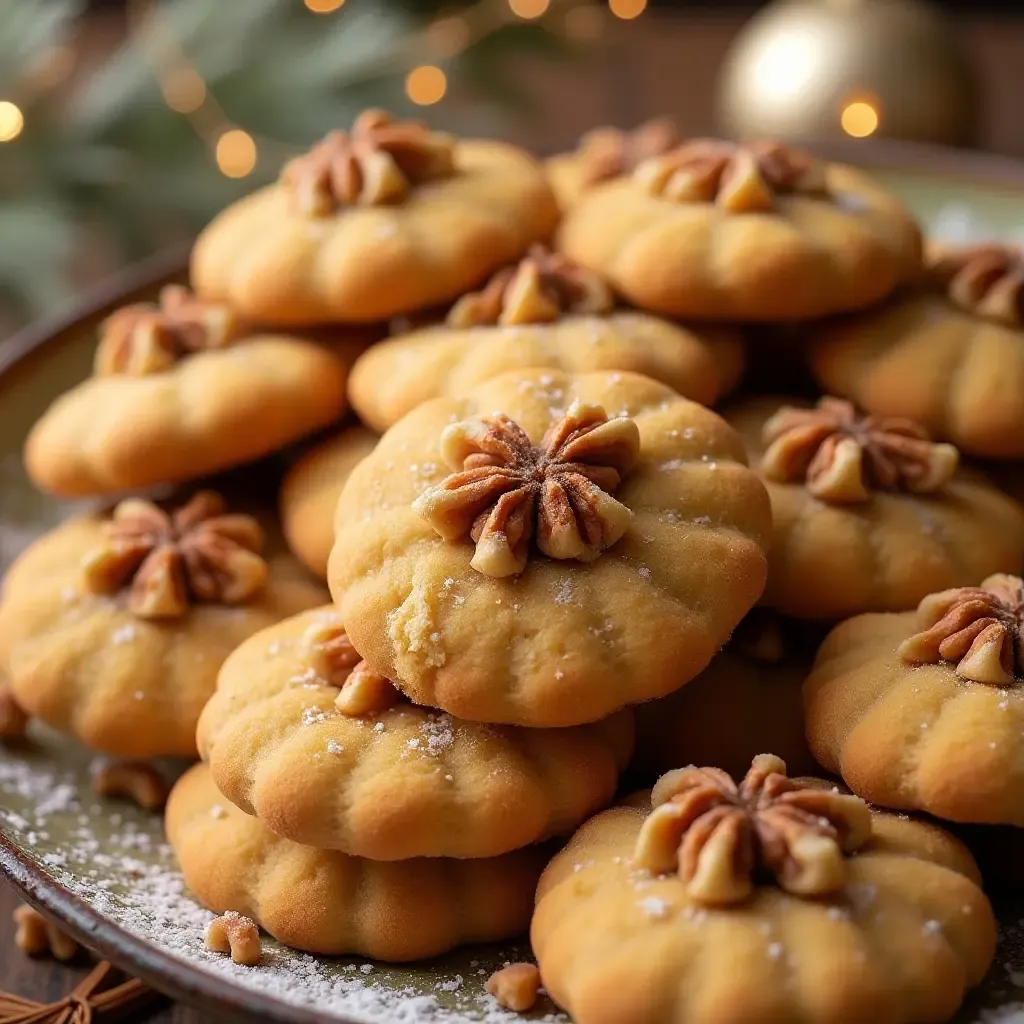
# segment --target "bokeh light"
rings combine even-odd
[[[443,98],[447,89],[447,77],[442,69],[433,65],[423,65],[411,70],[405,78],[405,93],[413,103],[423,106],[435,104]]]
[[[344,4],[345,0],[304,0],[305,5],[311,12],[322,14],[330,13],[340,8]]]
[[[524,19],[535,19],[544,15],[547,11],[550,5],[550,0],[508,0],[511,11],[517,16]]]
[[[240,178],[245,177],[252,172],[256,165],[257,153],[256,145],[251,135],[240,129],[230,129],[223,132],[216,143],[215,156],[218,167],[225,176],[232,178]]]
[[[10,142],[20,135],[24,126],[24,117],[19,107],[11,101],[0,101],[0,142]]]
[[[639,16],[646,8],[647,4],[647,0],[609,0],[609,8],[612,14],[621,19],[626,20],[631,20]]]
[[[161,84],[163,94],[166,104],[178,113],[190,114],[201,107],[206,98],[207,90],[202,78],[193,69],[181,68],[170,72]]]
[[[849,135],[856,138],[864,138],[870,136],[877,130],[880,120],[879,113],[875,106],[865,100],[858,100],[847,103],[843,108],[841,114],[841,125],[844,131]]]

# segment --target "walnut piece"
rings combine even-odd
[[[334,702],[337,709],[347,716],[356,717],[382,713],[403,700],[403,695],[393,682],[373,671],[364,661],[360,661],[353,669],[343,684]]]
[[[170,789],[162,776],[151,766],[143,762],[133,761],[109,761],[95,764],[91,773],[91,790],[98,797],[129,800],[145,810],[157,810],[164,807]]]
[[[51,923],[34,909],[26,904],[15,908],[12,917],[17,927],[14,940],[16,948],[30,956],[39,956],[48,954],[60,962],[68,962],[74,958],[80,947],[76,941]]]
[[[715,139],[691,139],[664,154],[644,160],[634,171],[634,179],[650,194],[678,202],[712,202],[724,210],[733,213],[767,211],[773,209],[776,195],[785,194],[824,196],[828,193],[824,164],[807,153],[768,139],[742,144]]]
[[[205,946],[210,951],[230,955],[233,962],[245,966],[254,966],[259,963],[262,953],[262,944],[258,927],[253,920],[234,911],[229,911],[209,922],[205,934]]]
[[[866,843],[872,828],[870,809],[860,798],[826,789],[818,789],[787,778],[785,762],[773,755],[763,754],[755,757],[747,774],[739,786],[720,769],[691,767],[670,772],[660,778],[652,791],[652,811],[642,825],[634,853],[634,864],[657,874],[678,873],[691,900],[711,905],[740,903],[753,892],[755,871],[772,875],[783,890],[801,896],[825,895],[841,888],[845,879],[845,856]]]
[[[223,498],[209,491],[197,493],[186,505],[170,513],[143,499],[127,499],[117,505],[110,520],[104,524],[104,541],[84,557],[83,572],[86,587],[94,592],[113,593],[129,586],[128,609],[137,617],[149,619],[177,618],[185,614],[191,601],[239,605],[253,598],[264,586],[268,569],[261,555],[265,540],[259,524],[250,515],[226,514]]]
[[[446,322],[450,327],[465,328],[483,325],[515,325],[550,322],[568,314],[604,314],[613,308],[614,302],[610,289],[600,277],[540,245],[534,245],[519,263],[503,268],[494,274],[482,290],[466,294],[454,304],[448,314]]]
[[[121,375],[140,376],[163,372],[188,355],[207,349],[223,348],[235,340],[241,332],[240,322],[228,306],[198,299],[184,286],[170,285],[161,289],[159,305],[143,303],[126,306],[116,311],[103,323],[94,364],[95,373],[100,376]]]
[[[25,736],[29,719],[27,714],[16,701],[8,685],[0,683],[0,741],[7,741],[20,739]]]
[[[487,576],[503,577],[520,573],[525,568],[531,539],[535,537],[538,549],[550,558],[592,561],[626,534],[634,513],[611,496],[639,455],[640,439],[636,424],[628,417],[609,418],[602,407],[575,401],[562,418],[551,426],[539,447],[533,446],[524,430],[503,412],[447,426],[441,438],[441,456],[454,473],[422,493],[413,506],[443,539],[454,540],[469,536],[477,547],[470,566]]]
[[[918,619],[922,630],[903,641],[897,652],[901,659],[912,664],[953,663],[958,676],[972,681],[999,686],[1007,685],[1024,676],[1024,581],[1014,575],[996,574],[985,579],[979,587],[954,588],[927,596],[918,605]]]
[[[931,442],[924,428],[909,420],[893,418],[859,417],[851,402],[825,397],[813,408],[782,407],[763,426],[763,441],[767,447],[760,466],[767,479],[782,482],[804,480],[808,491],[819,499],[837,504],[869,501],[872,490],[901,490],[918,494],[935,492],[951,479],[959,465],[959,453],[952,445]]]
[[[498,1003],[502,1008],[519,1013],[528,1011],[535,1005],[541,984],[540,972],[536,965],[527,963],[512,963],[493,973],[486,982],[486,990]]]
[[[665,153],[673,148],[679,141],[678,130],[669,119],[651,119],[629,131],[611,127],[597,128],[583,135],[577,148],[577,154],[581,170],[582,183],[585,187],[629,173],[645,160]]]
[[[351,132],[333,131],[303,155],[291,160],[282,171],[280,181],[291,193],[300,211],[307,215],[317,217],[332,215],[339,207],[353,204],[376,205],[402,201],[415,184],[451,176],[454,172],[454,137],[434,131],[417,121],[396,121],[384,110],[367,110],[358,117]]]
[[[306,656],[319,677],[336,686],[342,686],[355,666],[360,663],[361,657],[355,649],[340,621],[325,620],[312,624],[305,633]]]
[[[978,316],[1017,328],[1024,326],[1024,250],[1014,246],[994,245],[978,245],[957,250],[945,254],[933,262],[930,268],[932,279],[945,289],[951,301],[958,306]]]

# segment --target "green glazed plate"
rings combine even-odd
[[[204,950],[203,934],[209,915],[187,893],[163,836],[160,817],[124,804],[98,801],[89,790],[90,756],[64,737],[38,729],[27,744],[0,748],[0,867],[25,898],[58,921],[93,950],[172,997],[208,1009],[216,1019],[303,1021],[489,1023],[523,1019],[499,1008],[482,987],[490,973],[508,961],[529,957],[528,947],[507,946],[463,949],[431,963],[403,966],[309,956],[266,941],[263,963],[247,969]],[[152,295],[160,283],[183,275],[187,254],[180,250],[161,255],[88,297],[69,317],[36,327],[0,345],[0,571],[33,538],[65,517],[74,508],[34,492],[21,467],[20,450],[31,425],[56,396],[89,373],[96,323],[115,306]],[[1000,159],[906,146],[822,146],[827,155],[867,166],[911,207],[933,235],[952,243],[998,238],[1024,243],[1024,167]],[[1024,895],[996,899],[1001,923],[999,951],[989,976],[955,1019],[962,1024],[1024,1024]],[[567,1020],[544,999],[526,1019]]]

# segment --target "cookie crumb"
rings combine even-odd
[[[124,761],[100,763],[92,772],[91,786],[94,794],[101,797],[128,799],[147,810],[157,810],[163,807],[168,795],[168,787],[160,775],[150,766],[142,762]]]
[[[23,904],[14,910],[12,917],[17,926],[15,937],[15,946],[30,956],[39,956],[48,954],[58,961],[67,962],[74,958],[79,949],[78,943],[58,928],[50,923],[33,908]]]
[[[246,966],[257,965],[262,955],[262,945],[258,927],[253,920],[234,911],[228,911],[221,916],[214,919],[208,924],[205,935],[205,946],[210,951],[230,955],[234,963]]]
[[[9,687],[5,685],[0,685],[0,740],[12,740],[24,737],[28,724],[28,716],[14,698]]]
[[[541,983],[540,973],[536,965],[525,963],[513,963],[493,973],[486,982],[486,992],[494,997],[501,1007],[517,1012],[523,1012],[532,1008],[536,1002]]]

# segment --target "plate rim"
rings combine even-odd
[[[249,990],[172,955],[104,915],[43,870],[0,829],[0,870],[23,900],[53,917],[77,940],[173,1000],[232,1019],[302,1024],[323,1024],[322,1012],[291,1004],[275,996]],[[191,239],[165,249],[101,281],[54,314],[35,321],[0,342],[0,378],[24,366],[36,352],[187,270]],[[824,157],[875,169],[905,171],[925,176],[1024,193],[1024,160],[996,154],[902,141],[825,139],[808,142],[806,147]],[[352,1017],[336,1016],[337,1024],[360,1024]]]

